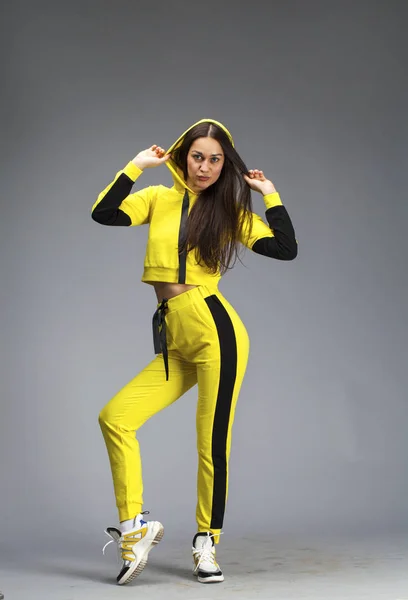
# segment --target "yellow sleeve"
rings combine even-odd
[[[99,223],[109,225],[139,225],[146,224],[150,221],[151,205],[154,194],[154,186],[150,186],[142,189],[134,193],[130,193],[133,185],[143,171],[136,166],[133,162],[129,162],[122,170],[117,173],[114,179],[105,189],[101,191],[92,207],[92,218]]]
[[[245,220],[240,241],[251,250],[253,245],[260,239],[267,237],[274,237],[274,233],[271,229],[258,214],[252,212],[252,229],[250,232],[250,224],[248,219]],[[263,196],[264,199],[266,210],[277,206],[281,206],[282,202],[278,192],[277,192]]]

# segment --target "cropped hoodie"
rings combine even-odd
[[[131,194],[133,185],[143,172],[131,161],[122,170],[118,172],[112,182],[99,194],[92,208],[92,219],[103,225],[124,226],[149,225],[149,230],[142,279],[145,283],[163,282],[205,285],[211,288],[217,288],[221,275],[209,273],[205,266],[197,263],[195,252],[179,253],[179,242],[183,237],[187,225],[188,215],[198,196],[188,186],[179,167],[170,159],[165,163],[172,174],[173,187],[161,185],[148,186]],[[254,212],[251,232],[245,223],[240,241],[246,247],[259,254],[281,260],[293,260],[297,254],[297,242],[291,220],[278,192],[264,196],[267,224]],[[166,153],[170,153],[180,145],[187,132],[198,123],[211,122],[223,128],[234,145],[231,134],[222,124],[211,119],[203,119],[186,130],[170,147]]]

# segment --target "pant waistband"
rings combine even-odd
[[[179,310],[193,303],[201,298],[205,298],[213,294],[219,294],[218,288],[211,288],[205,285],[201,285],[181,293],[167,300],[166,300],[168,307],[168,312]]]

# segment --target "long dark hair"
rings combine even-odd
[[[222,275],[234,265],[238,256],[239,242],[244,226],[246,231],[250,231],[252,224],[252,204],[250,188],[241,174],[248,174],[248,170],[245,164],[233,146],[226,132],[215,124],[210,122],[204,122],[189,130],[183,139],[181,145],[172,152],[172,160],[182,171],[186,182],[188,177],[187,164],[187,156],[192,143],[197,139],[203,137],[211,137],[219,142],[224,152],[224,164],[218,180],[199,194],[197,199],[189,214],[187,230],[185,239],[181,241],[179,252],[195,250],[197,262],[204,263],[209,271],[214,274],[219,271]]]

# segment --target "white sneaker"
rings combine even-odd
[[[197,576],[200,583],[216,583],[224,581],[224,576],[215,558],[216,554],[214,544],[213,535],[209,532],[204,532],[202,533],[197,533],[193,540],[193,549],[194,573]]]
[[[114,527],[108,527],[104,532],[112,538],[105,546],[103,550],[113,541],[117,543],[119,556],[123,563],[122,568],[116,580],[119,585],[127,584],[135,579],[143,570],[146,565],[148,558],[148,554],[153,547],[160,542],[164,534],[164,529],[161,523],[154,521],[150,521],[146,522],[141,520],[138,526],[122,533],[120,530]]]

